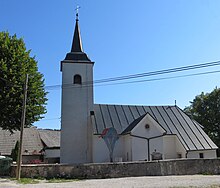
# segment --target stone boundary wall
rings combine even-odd
[[[53,164],[48,164],[26,165],[22,165],[21,177],[38,178],[38,177],[51,178],[113,178],[134,176],[156,176],[179,175],[207,174],[220,174],[220,159],[182,159],[178,160],[171,160],[157,161],[147,162],[143,161],[139,162],[129,162],[109,163],[83,164],[75,165]],[[15,175],[16,167],[15,165],[11,167],[11,176],[14,177]]]

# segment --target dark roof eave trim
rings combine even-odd
[[[60,149],[60,146],[57,146],[51,147],[48,146],[43,149]]]
[[[89,61],[81,61],[77,60],[79,61],[67,60],[63,60],[62,62],[61,60],[60,69],[61,73],[62,71],[62,65],[63,63],[67,63],[74,64],[72,63],[77,64],[93,64],[93,66],[95,62]]]
[[[60,62],[63,63],[76,63],[89,64],[93,64],[96,62],[82,60],[64,60]]]
[[[217,150],[219,148],[208,148],[210,149],[205,149],[191,150],[187,150],[187,152],[201,151],[213,150]]]

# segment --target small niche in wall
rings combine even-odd
[[[204,153],[199,153],[199,158],[204,158]]]
[[[182,153],[177,153],[177,158],[182,158]]]
[[[145,128],[148,129],[150,128],[150,125],[149,124],[145,124]]]

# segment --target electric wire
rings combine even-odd
[[[171,79],[188,77],[195,76],[211,74],[220,73],[220,70],[202,72],[189,74],[173,76],[164,77],[147,79],[141,80],[128,81],[122,82],[125,80],[134,79],[152,76],[156,76],[165,74],[174,73],[191,70],[199,69],[203,68],[212,67],[220,65],[220,61],[214,61],[216,62],[212,62],[199,64],[188,66],[181,67],[168,69],[143,73],[129,75],[116,77],[108,78],[104,79],[96,80],[93,82],[86,82],[82,83],[82,86],[76,86],[71,83],[70,84],[58,85],[45,86],[44,88],[47,90],[61,89],[63,86],[64,90],[65,88],[82,87],[91,87],[94,85],[95,87],[100,86],[106,86],[115,85],[128,84],[146,82],[156,81],[165,80]],[[9,87],[11,85],[20,87],[20,86],[11,82],[4,78],[0,77],[0,78],[3,82],[8,83]],[[61,118],[59,117],[60,118],[42,119],[41,121],[57,120]],[[111,82],[117,82],[115,83],[109,83]]]
[[[76,86],[71,83],[60,85],[56,85],[46,86],[45,89],[50,90],[56,89],[60,89],[62,85],[63,88],[68,88],[69,85],[72,89],[72,87],[77,87],[75,88],[82,87],[91,87],[92,85],[97,86],[97,84],[105,83],[109,82],[113,82],[131,79],[143,78],[144,77],[155,76],[164,74],[173,73],[191,70],[204,68],[211,67],[215,66],[220,65],[220,61],[216,61],[214,62],[206,63],[187,66],[177,68],[167,69],[156,71],[149,72],[137,74],[130,75],[118,77],[104,79],[96,80],[93,82],[82,82],[82,86]],[[144,82],[142,81],[134,81],[131,83],[140,82]],[[108,85],[114,85],[119,84],[117,83],[115,84],[105,84]],[[206,72],[205,74],[207,74]],[[163,77],[162,79],[164,79]],[[170,77],[169,79],[171,79]],[[157,78],[156,80],[158,80]]]
[[[59,89],[64,88],[83,87],[100,86],[104,86],[103,82],[106,85],[116,85],[121,84],[136,83],[140,82],[153,81],[169,79],[181,77],[195,76],[198,75],[206,74],[217,73],[216,71],[212,72],[206,72],[195,74],[184,75],[180,76],[166,77],[152,79],[144,80],[138,80],[127,82],[121,82],[121,81],[135,79],[153,76],[155,76],[167,74],[180,72],[198,69],[204,68],[217,66],[220,65],[220,61],[213,61],[215,62],[210,62],[206,63],[196,64],[188,66],[184,66],[175,68],[166,69],[155,71],[148,72],[135,74],[128,75],[116,77],[109,78],[92,81],[82,82],[82,86],[76,86],[71,83],[60,85],[61,84],[57,85],[44,86],[44,89],[49,90]],[[11,85],[21,87],[16,84],[14,84],[9,81],[5,79],[0,77],[4,82],[8,82],[10,86]],[[110,83],[108,82],[117,82],[117,83],[106,84],[106,83]]]
[[[147,82],[156,81],[165,80],[179,78],[187,77],[196,76],[211,74],[220,73],[220,70],[215,70],[217,71],[199,72],[201,73],[188,74],[176,76],[164,77],[160,78],[156,78],[143,80],[139,80],[128,82],[112,83],[107,84],[103,85],[104,84],[100,85],[95,85],[98,86],[107,86],[114,85],[129,84],[136,83]],[[56,120],[60,119],[60,116],[59,118],[43,119],[40,121],[45,121]],[[84,87],[86,87],[85,85]]]
[[[90,87],[95,86],[93,87],[104,86],[118,85],[129,84],[135,83],[148,82],[155,81],[166,80],[170,79],[181,78],[195,76],[211,74],[220,73],[220,70],[215,70],[217,71],[212,71],[196,73],[182,75],[174,76],[164,77],[148,79],[140,80],[131,81],[123,82],[112,83],[106,84],[107,83],[103,84],[102,83],[91,85],[93,84],[89,85],[84,85],[80,86],[76,85],[63,86],[63,89],[74,88]],[[57,89],[61,89],[61,85],[59,88],[55,88]],[[53,87],[52,90],[54,89]]]
[[[215,70],[217,71],[199,72],[201,73],[188,74],[176,76],[164,77],[160,78],[156,78],[144,80],[138,80],[129,82],[113,83],[102,85],[95,85],[98,86],[105,86],[114,85],[129,84],[136,83],[145,82],[156,81],[165,80],[179,78],[187,77],[196,76],[205,75],[209,74],[220,73],[220,70]],[[45,121],[56,120],[61,119],[60,116],[59,118],[43,119],[40,121]]]
[[[137,78],[148,76],[160,75],[161,74],[173,73],[183,71],[197,69],[202,68],[215,66],[220,65],[220,61],[213,61],[215,62],[211,62],[205,63],[192,65],[179,67],[175,68],[165,69],[157,71],[148,72],[144,73],[135,74],[124,76],[110,78],[104,79],[102,79],[94,81],[94,83],[98,83],[109,82],[121,80]]]

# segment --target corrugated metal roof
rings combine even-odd
[[[117,130],[118,135],[127,129],[135,126],[140,119],[146,114],[148,113],[166,130],[167,134],[176,134],[182,144],[186,150],[198,150],[217,149],[217,146],[213,142],[202,129],[198,123],[191,119],[177,106],[150,106],[118,105],[114,105],[96,104],[94,107],[94,119],[93,124],[94,134],[101,134],[104,128],[113,127]]]

